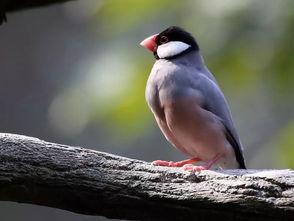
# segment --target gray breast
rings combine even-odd
[[[187,64],[178,63],[174,61],[173,62],[165,60],[158,60],[154,65],[147,82],[146,89],[146,99],[149,106],[154,113],[160,110],[164,102],[172,102],[183,97],[196,96],[200,95],[196,88],[198,88],[197,83],[197,76],[195,68],[185,65]]]

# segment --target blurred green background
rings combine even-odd
[[[200,45],[201,51],[210,70],[214,73],[230,104],[235,122],[245,149],[246,160],[249,168],[294,168],[294,43],[294,1],[290,0],[277,1],[273,0],[180,0],[79,0],[49,7],[8,14],[8,23],[0,26],[0,132],[18,133],[41,138],[49,141],[81,146],[149,161],[157,159],[178,160],[184,159],[184,155],[171,147],[159,131],[145,102],[144,93],[146,81],[154,61],[152,54],[139,46],[139,42],[149,35],[159,32],[171,25],[178,25],[193,33]],[[0,202],[1,221],[28,220],[105,220],[105,218],[86,216],[50,208],[6,202]]]

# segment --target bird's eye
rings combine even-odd
[[[165,36],[161,36],[160,41],[161,44],[163,44],[167,42],[168,42],[168,38]]]

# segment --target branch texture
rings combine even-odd
[[[0,134],[0,200],[35,204],[58,208],[84,214],[105,216],[111,218],[115,218],[135,220],[210,220],[214,219],[235,220],[294,220],[294,170],[245,170],[203,171],[196,174],[183,171],[179,169],[152,166],[150,163],[77,147],[73,147],[47,142],[34,138],[10,134]]]

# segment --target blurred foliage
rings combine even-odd
[[[136,136],[143,133],[146,128],[146,124],[150,125],[151,120],[150,117],[149,110],[145,101],[145,95],[144,90],[148,75],[145,70],[151,69],[146,65],[139,66],[134,71],[134,79],[130,82],[131,84],[121,95],[121,96],[115,105],[107,111],[106,119],[109,119],[108,123],[112,125],[116,125],[119,127],[112,127],[115,128],[121,128],[124,133],[124,135],[128,134],[132,136]],[[144,123],[137,123],[142,122]]]
[[[276,159],[277,162],[275,163],[278,165],[282,165],[283,167],[290,168],[294,168],[294,163],[293,159],[294,153],[294,121],[291,121],[287,126],[283,128],[280,132],[275,143],[276,146],[279,147],[280,151],[276,151],[278,152]]]
[[[150,18],[154,17],[158,18],[161,13],[166,11],[163,9],[168,8],[169,12],[170,13],[178,9],[181,4],[182,3],[178,1],[162,0],[161,1],[155,0],[109,0],[104,2],[103,6],[97,11],[97,17],[100,24],[102,24],[105,29],[107,29],[106,32],[109,36],[113,36],[129,30],[133,28],[134,26],[145,25],[146,21],[150,21]]]

